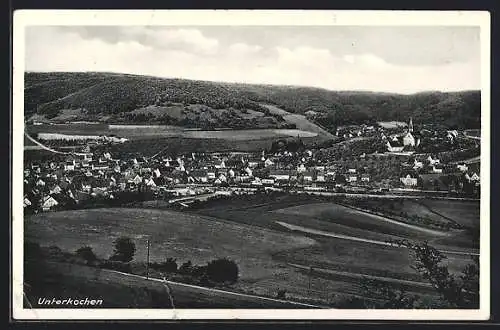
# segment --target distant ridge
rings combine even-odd
[[[48,120],[91,120],[126,123],[145,122],[204,128],[218,127],[237,128],[291,128],[277,113],[270,113],[262,104],[272,104],[290,113],[301,114],[312,111],[325,120],[338,125],[380,121],[405,121],[412,116],[415,122],[432,122],[454,128],[479,128],[481,114],[480,91],[440,92],[421,92],[409,95],[402,94],[356,91],[331,91],[323,88],[203,81],[107,72],[25,72],[25,116]]]

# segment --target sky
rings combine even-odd
[[[424,91],[452,91],[481,89],[479,27],[443,26],[388,27],[378,26],[127,26],[30,26],[26,28],[25,51],[25,71],[101,71],[140,74],[162,77],[234,82],[307,86],[338,90],[358,90],[409,94]]]

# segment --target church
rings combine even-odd
[[[403,146],[409,146],[413,147],[417,146],[417,148],[420,144],[420,138],[414,136],[413,123],[411,116],[410,118],[408,128],[406,132],[404,134],[402,138]]]
[[[415,138],[413,131],[413,122],[411,116],[409,122],[406,132],[399,134],[393,136],[391,142],[387,141],[387,147],[389,152],[400,152],[406,147],[414,147],[420,145],[420,139]]]

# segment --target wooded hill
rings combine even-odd
[[[324,126],[352,124],[379,121],[406,121],[411,116],[415,122],[431,122],[453,128],[479,128],[481,114],[480,91],[468,91],[447,93],[429,92],[406,95],[365,92],[340,92],[317,88],[303,87],[225,83],[109,73],[25,73],[25,116],[55,121],[74,120],[90,120],[127,123],[146,122],[205,128],[217,127],[240,128],[291,127],[280,115],[271,113],[261,104],[272,104],[291,113],[304,114],[310,111],[315,113],[315,120]]]

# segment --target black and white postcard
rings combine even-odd
[[[489,244],[490,140],[490,17],[487,12],[391,11],[160,11],[27,10],[14,12],[13,69],[13,164],[12,183],[13,315],[15,319],[45,320],[86,319],[112,320],[231,319],[322,320],[487,320],[490,312]]]

